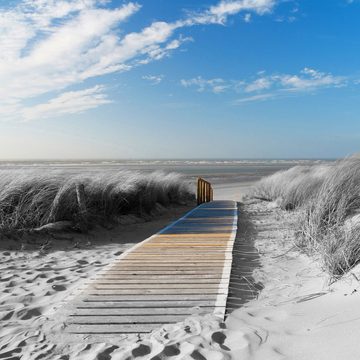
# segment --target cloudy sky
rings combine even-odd
[[[344,156],[360,150],[360,28],[358,24],[360,13],[360,0],[198,0],[156,0],[135,2],[99,0],[27,0],[20,1],[0,0],[0,159],[83,158],[330,158]]]

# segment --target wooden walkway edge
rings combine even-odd
[[[224,319],[232,262],[232,251],[237,229],[237,207],[235,201],[214,201],[200,205],[175,222],[171,224],[158,233],[138,244],[122,254],[102,270],[97,275],[72,302],[72,310],[69,314],[66,324],[66,332],[71,334],[106,335],[116,334],[147,333],[165,324],[178,322],[195,313],[212,313]]]

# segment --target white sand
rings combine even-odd
[[[214,187],[214,200],[226,200],[243,201],[246,196],[249,192],[253,183],[251,182],[243,182],[239,183],[232,183],[216,184],[212,187]]]
[[[1,266],[0,286],[1,290],[0,307],[1,314],[0,343],[0,358],[25,359],[113,359],[194,360],[257,359],[356,360],[360,358],[360,282],[360,267],[356,268],[341,280],[329,287],[329,277],[322,271],[319,261],[301,254],[293,247],[294,234],[291,213],[284,212],[271,203],[247,201],[243,209],[253,223],[256,234],[255,245],[259,251],[261,266],[254,271],[253,277],[264,286],[258,297],[232,313],[223,325],[221,321],[213,316],[194,316],[179,324],[163,326],[142,341],[110,339],[105,343],[88,343],[68,344],[53,340],[49,333],[48,324],[56,321],[56,312],[68,295],[101,267],[130,245],[130,239],[146,234],[143,228],[151,224],[131,225],[125,234],[113,233],[116,238],[123,236],[122,244],[108,242],[101,245],[85,246],[85,239],[80,244],[81,249],[61,250],[42,255],[37,252],[13,251],[0,252]],[[244,186],[223,188],[224,193],[233,191],[234,198],[243,195]]]

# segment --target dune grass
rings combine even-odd
[[[155,172],[151,173],[143,173],[134,171],[102,172],[75,174],[54,171],[49,173],[39,170],[34,171],[20,170],[2,170],[0,174],[0,234],[7,234],[37,228],[47,224],[62,221],[69,221],[76,225],[88,225],[106,221],[114,221],[119,215],[132,214],[142,216],[149,213],[159,204],[166,206],[173,204],[183,204],[194,200],[192,189],[181,175],[174,173]]]
[[[296,166],[287,170],[280,171],[274,174],[264,178],[259,181],[254,188],[252,194],[253,197],[268,201],[277,201],[280,207],[287,210],[292,210],[304,205],[313,198],[321,186],[329,170],[329,166],[323,165],[318,165],[316,166]]]
[[[360,156],[356,155],[336,162],[332,165],[315,165],[311,167],[295,167],[286,171],[280,172],[262,180],[258,183],[253,192],[254,197],[264,198],[270,201],[276,201],[284,210],[295,210],[294,217],[297,227],[297,245],[307,252],[316,252],[321,255],[325,268],[335,277],[340,276],[360,262]]]

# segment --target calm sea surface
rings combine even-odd
[[[174,171],[185,175],[189,180],[193,180],[199,176],[209,180],[214,184],[220,184],[252,182],[277,171],[286,169],[298,165],[309,165],[333,161],[324,159],[312,160],[306,159],[302,160],[296,159],[288,159],[284,160],[280,159],[262,160],[231,159],[203,160],[185,160],[95,160],[91,161],[75,160],[71,161],[67,160],[39,161],[0,161],[0,170],[16,170],[20,172],[40,169],[49,172],[68,172],[72,174],[76,173],[109,172],[115,172],[119,170],[133,170],[145,172],[160,171],[170,172]]]

